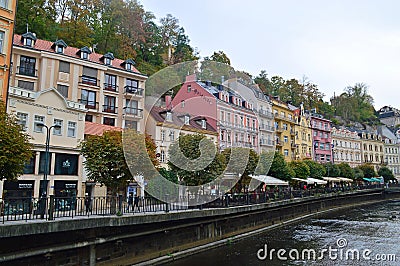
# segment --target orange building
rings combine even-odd
[[[16,9],[16,0],[2,0],[0,3],[0,97],[5,103],[6,101],[7,93],[10,70],[11,58],[11,53],[13,41],[13,36],[14,24]]]

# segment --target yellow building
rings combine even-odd
[[[294,107],[287,103],[280,101],[278,97],[272,97],[272,108],[274,116],[275,137],[276,151],[284,155],[286,161],[289,162],[295,159],[295,153],[296,147],[295,142],[295,125],[294,114],[291,108]]]
[[[5,103],[6,101],[8,87],[8,83],[10,71],[11,57],[11,53],[13,41],[13,35],[14,23],[16,8],[16,0],[10,0],[6,1],[0,1],[0,55],[0,97]]]
[[[295,145],[296,143],[295,158],[297,160],[308,159],[312,159],[312,149],[313,151],[312,140],[311,117],[308,113],[305,113],[302,104],[299,108],[294,109],[295,127]]]

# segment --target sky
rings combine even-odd
[[[319,90],[325,94],[326,101],[335,94],[341,94],[345,88],[361,82],[368,85],[368,92],[374,99],[375,109],[389,105],[400,109],[400,17],[398,13],[400,9],[400,1],[378,0],[353,1],[291,0],[270,1],[254,0],[241,1],[235,0],[211,0],[194,1],[172,0],[140,0],[146,11],[152,11],[158,20],[170,14],[177,18],[189,37],[191,46],[196,47],[202,57],[209,56],[215,51],[224,51],[231,60],[231,64],[235,69],[245,71],[255,76],[265,69],[270,77],[278,75],[286,79],[295,78],[301,80],[305,77],[318,86]]]

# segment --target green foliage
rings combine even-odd
[[[326,176],[333,177],[339,177],[340,175],[340,170],[339,166],[330,162],[325,164],[324,164],[326,172]]]
[[[180,183],[178,182],[178,178],[176,174],[175,173],[171,171],[166,169],[167,168],[159,168],[159,172],[163,177],[172,182],[176,184]]]
[[[354,168],[353,169],[354,175],[354,179],[357,180],[362,180],[364,176],[364,173],[360,168],[356,167]]]
[[[310,176],[310,169],[308,165],[302,161],[293,161],[289,163],[289,166],[294,170],[296,178],[307,179],[308,176]]]
[[[179,137],[179,139],[172,144],[169,149],[170,157],[168,164],[172,172],[180,178],[186,186],[196,186],[204,184],[213,180],[217,177],[221,175],[224,170],[226,165],[224,156],[216,152],[216,148],[213,142],[205,137],[204,135],[197,134],[195,135],[183,135]]]
[[[378,170],[378,175],[383,177],[385,182],[389,182],[391,180],[395,180],[394,174],[393,173],[388,167],[384,166],[382,167]]]
[[[22,175],[25,163],[32,157],[32,146],[29,142],[30,138],[27,134],[22,131],[22,127],[17,122],[15,118],[5,112],[5,104],[0,100],[0,180],[6,179],[9,180],[16,180],[18,176]]]
[[[371,178],[377,176],[377,175],[374,169],[373,165],[369,164],[364,164],[358,167],[361,171],[362,171],[364,176],[363,177],[367,178]]]
[[[279,179],[284,180],[291,180],[289,179],[295,176],[295,172],[288,166],[282,154],[278,152],[275,152],[275,155],[270,168],[268,174]]]
[[[313,178],[321,179],[326,173],[325,167],[321,164],[318,163],[314,161],[308,160],[304,160],[304,161],[308,166],[310,170],[310,177]]]
[[[341,163],[338,165],[340,172],[340,176],[343,177],[353,179],[355,178],[355,174],[353,169],[351,168],[349,164],[345,163]]]

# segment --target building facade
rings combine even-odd
[[[288,103],[285,103],[279,100],[280,99],[276,97],[272,99],[272,111],[274,115],[275,141],[276,147],[276,151],[284,155],[285,160],[288,162],[295,160],[295,152],[296,148],[295,139],[295,123],[294,114]]]
[[[189,134],[201,134],[212,140],[217,146],[218,140],[218,134],[215,128],[210,125],[205,117],[196,117],[187,113],[179,113],[174,110],[168,109],[161,107],[154,106],[150,111],[149,117],[146,124],[146,133],[149,134],[154,141],[157,147],[157,155],[161,166],[168,169],[169,152],[169,148],[171,144],[178,140],[179,136]]]
[[[327,119],[323,118],[323,116],[315,113],[310,113],[311,117],[311,123],[313,143],[313,147],[314,153],[313,152],[314,160],[320,163],[326,163],[332,161],[332,150],[331,127],[331,121]]]
[[[362,164],[361,157],[361,140],[356,131],[352,131],[346,128],[342,128],[332,127],[332,132],[331,130],[332,135],[333,153],[333,163],[337,164],[344,163],[348,163],[352,167],[356,167]]]
[[[11,56],[13,41],[13,37],[14,23],[16,11],[16,4],[17,0],[4,0],[0,2],[0,55],[0,100],[1,98],[5,103],[6,101],[10,72],[11,66]]]
[[[381,122],[382,123],[389,127],[394,127],[398,125],[400,125],[400,110],[390,106],[384,106],[378,111],[379,115],[379,118]]]
[[[357,133],[359,134],[361,141],[361,156],[363,164],[370,164],[374,166],[375,171],[378,171],[379,167],[384,163],[384,143],[381,135],[376,132],[365,131],[361,131]]]
[[[205,83],[198,81],[195,74],[187,77],[185,82],[172,101],[170,106],[182,113],[188,113],[197,116],[205,117],[210,126],[216,129],[219,135],[218,141],[219,149],[222,150],[232,147],[245,147],[254,149],[255,151],[259,151],[258,131],[258,121],[257,116],[253,110],[253,104],[248,102],[237,93],[228,87],[220,85],[216,87],[207,82]]]
[[[76,102],[67,100],[55,89],[51,88],[35,92],[16,87],[10,87],[8,101],[8,112],[17,116],[25,131],[31,134],[34,153],[30,161],[26,164],[23,175],[18,178],[18,182],[14,182],[4,181],[2,192],[3,197],[38,197],[44,193],[61,197],[78,197],[83,195],[84,189],[82,182],[82,157],[79,152],[78,145],[84,136],[84,121],[86,110],[85,105]],[[48,175],[46,181],[44,178],[44,173],[46,165],[46,159],[45,146],[47,134],[46,128],[39,126],[41,122],[49,127],[53,125],[57,125],[61,128],[52,128],[50,132],[49,153],[47,171]]]
[[[396,179],[400,179],[400,143],[398,139],[394,133],[387,127],[385,126],[381,126],[378,131],[382,136],[384,143],[384,165],[386,165],[393,173]]]
[[[313,154],[312,156],[313,148],[312,136],[311,123],[311,118],[310,114],[305,112],[302,104],[299,108],[294,109],[294,115],[295,123],[294,127],[295,133],[295,142],[296,146],[295,157],[296,160],[313,159]]]

